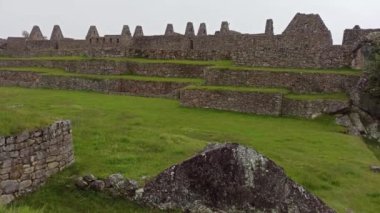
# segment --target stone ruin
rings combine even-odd
[[[165,210],[181,210],[185,212],[288,212],[292,213],[303,212],[310,212],[331,213],[335,211],[329,207],[321,200],[287,177],[281,167],[277,166],[274,162],[250,148],[236,144],[211,144],[205,150],[180,164],[174,165],[162,172],[152,180],[146,183],[144,187],[139,189],[136,181],[125,178],[120,174],[114,174],[103,180],[97,178],[92,175],[87,175],[76,180],[75,185],[82,190],[103,191],[115,197],[121,197],[132,200],[144,205]]]
[[[342,45],[333,45],[331,33],[319,15],[297,13],[282,34],[274,34],[273,25],[273,20],[267,19],[264,33],[256,34],[244,34],[231,30],[228,22],[222,22],[220,30],[213,35],[207,34],[206,24],[202,23],[196,34],[192,22],[188,23],[184,34],[175,33],[173,25],[168,25],[164,35],[145,36],[141,26],[137,26],[132,38],[128,27],[124,26],[121,34],[100,36],[95,26],[91,26],[85,39],[79,40],[64,38],[58,26],[55,26],[50,40],[45,40],[38,26],[34,26],[29,38],[13,37],[8,38],[5,45],[1,46],[0,53],[4,55],[15,56],[62,55],[119,56],[130,57],[141,57],[163,59],[230,60],[238,65],[251,66],[290,67],[313,68],[335,68],[346,67],[361,68],[360,55],[356,50],[359,43],[365,36],[372,32],[380,31],[380,29],[362,29],[358,26],[344,31],[344,37]]]

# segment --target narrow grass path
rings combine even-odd
[[[0,135],[16,132],[25,128],[31,128],[45,124],[58,119],[72,119],[76,164],[64,172],[55,176],[39,191],[15,203],[13,208],[27,208],[41,210],[45,212],[71,213],[80,212],[145,212],[154,211],[123,200],[114,199],[95,193],[77,191],[73,186],[72,180],[75,176],[90,173],[100,176],[118,172],[143,183],[142,177],[152,177],[171,165],[180,162],[198,152],[209,142],[237,142],[256,149],[270,158],[283,167],[289,176],[320,197],[339,212],[345,212],[349,209],[359,212],[380,212],[380,176],[369,171],[369,164],[380,164],[379,161],[360,138],[343,134],[343,128],[335,125],[331,117],[325,117],[315,120],[246,115],[245,114],[211,110],[182,108],[176,100],[108,95],[86,92],[12,88],[0,88]]]

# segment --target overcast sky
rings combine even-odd
[[[187,21],[193,22],[197,32],[200,22],[206,22],[209,34],[219,29],[221,21],[228,21],[231,29],[245,33],[263,33],[266,19],[270,18],[274,19],[274,29],[276,34],[281,34],[296,13],[319,13],[334,37],[334,43],[340,44],[342,39],[344,29],[351,28],[357,24],[364,28],[380,28],[380,0],[227,0],[121,0],[0,0],[0,38],[5,38],[9,36],[20,36],[23,30],[30,31],[33,25],[39,25],[44,35],[49,37],[54,24],[59,24],[65,37],[78,38],[84,38],[90,25],[96,25],[100,34],[121,34],[122,25],[128,24],[133,32],[136,25],[142,25],[146,35],[152,35],[163,34],[167,23],[172,23],[176,32],[184,33]]]

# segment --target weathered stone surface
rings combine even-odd
[[[0,195],[0,205],[4,205],[8,204],[14,200],[16,198],[12,195]]]
[[[6,194],[11,194],[15,192],[19,189],[19,184],[17,180],[5,180],[0,183],[0,189],[2,189],[3,193]]]
[[[105,187],[105,185],[104,181],[100,180],[96,180],[92,181],[89,185],[90,188],[95,191],[103,191]]]
[[[198,30],[197,36],[207,36],[207,30],[206,23],[201,23]]]
[[[64,38],[63,34],[59,25],[55,25],[53,28],[53,30],[51,34],[50,40],[54,40],[56,41],[64,39]]]
[[[171,36],[175,35],[173,24],[167,24],[166,31],[165,29],[165,34],[163,34],[167,36]]]
[[[93,182],[94,181],[98,179],[92,174],[88,174],[88,175],[83,176],[83,180],[89,183]]]
[[[89,184],[81,177],[77,178],[75,182],[75,186],[80,189],[82,189],[82,190],[87,188]]]
[[[268,19],[266,22],[265,33],[267,35],[273,36],[274,34],[273,21],[272,19]]]
[[[113,174],[103,180],[98,179],[94,176],[90,178],[81,177],[79,178],[75,181],[75,185],[81,190],[86,189],[90,189],[96,191],[104,191],[110,194],[114,197],[124,197],[130,199],[134,199],[135,195],[135,191],[138,189],[138,185],[136,181],[127,179],[122,174],[116,173],[118,174]]]
[[[3,137],[4,143],[0,148],[0,203],[8,203],[14,199],[36,189],[45,182],[49,175],[54,174],[75,162],[74,161],[72,146],[71,125],[69,121],[58,121],[49,126],[36,131],[23,132],[14,136],[9,136]]]
[[[228,34],[230,31],[229,27],[229,23],[227,21],[223,21],[221,25],[220,32],[222,34]]]
[[[201,211],[252,212],[335,212],[319,199],[305,190],[303,187],[297,184],[286,176],[283,170],[270,160],[253,150],[246,147],[235,144],[221,144],[210,146],[203,152],[180,164],[171,167],[160,174],[153,180],[145,185],[142,197],[142,201],[150,205],[163,209],[177,209],[188,210],[194,212]]]
[[[121,35],[124,36],[131,37],[131,34],[130,29],[128,25],[124,25],[122,29],[122,31]]]
[[[372,165],[371,167],[370,165],[370,170],[377,173],[380,173],[380,166]]]
[[[92,25],[92,27],[91,25],[86,36],[86,40],[88,40],[92,38],[98,38],[99,36],[98,30],[97,30],[96,26]]]
[[[28,39],[31,40],[44,40],[44,37],[39,27],[40,26],[33,26],[33,27]]]
[[[185,32],[185,36],[195,36],[195,34],[194,27],[192,22],[188,22],[186,28]]]
[[[140,37],[144,36],[143,30],[142,26],[136,26],[135,31],[133,37]]]

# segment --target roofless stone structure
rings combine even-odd
[[[228,21],[222,22],[220,30],[213,35],[207,34],[206,23],[201,23],[196,35],[193,22],[188,22],[184,34],[176,33],[172,24],[168,24],[164,35],[144,36],[142,26],[137,26],[132,38],[128,25],[123,26],[122,34],[100,36],[95,26],[90,27],[84,40],[65,39],[59,27],[55,26],[50,40],[45,40],[41,31],[38,26],[33,27],[30,37],[26,39],[21,37],[17,38],[10,36],[0,48],[0,54],[15,56],[62,55],[80,55],[87,54],[93,56],[105,56],[144,57],[162,59],[185,59],[208,60],[232,60],[236,65],[253,66],[319,68],[361,67],[358,52],[358,45],[362,39],[371,32],[380,31],[380,29],[362,29],[358,26],[344,31],[343,45],[333,45],[331,33],[318,14],[305,14],[297,13],[282,34],[275,34],[273,28],[273,20],[267,19],[264,33],[254,34],[244,34],[230,29]]]

